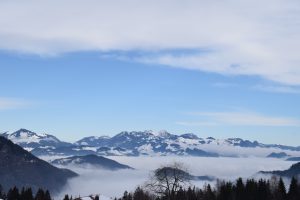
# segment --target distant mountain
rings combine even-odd
[[[205,157],[218,157],[220,156],[216,153],[207,152],[200,149],[194,148],[195,149],[187,148],[186,147],[185,153],[188,155],[192,156]]]
[[[277,153],[273,152],[266,157],[271,158],[284,158],[290,156],[284,152],[281,152]]]
[[[25,150],[21,147],[13,143],[9,140],[3,137],[0,137],[0,183],[3,187],[7,189],[13,186],[17,186],[20,188],[24,186],[31,187],[35,190],[39,188],[43,188],[48,189],[55,193],[59,191],[66,183],[68,179],[77,176],[77,174],[69,170],[65,169],[60,169],[51,165],[45,161],[41,160]]]
[[[182,134],[180,137],[187,139],[193,139],[197,140],[200,139],[197,135],[190,133],[185,133],[187,134]]]
[[[54,136],[53,135],[45,134],[38,134],[34,132],[30,131],[26,129],[21,129],[17,131],[10,134],[6,132],[0,136],[2,136],[21,146],[25,149],[30,151],[33,149],[41,146],[46,147],[55,147],[53,148],[64,146],[68,146],[72,144],[65,142],[61,141]]]
[[[300,157],[291,157],[285,160],[289,161],[300,161]]]
[[[151,131],[135,131],[129,132],[125,131],[111,137],[105,136],[98,137],[92,136],[83,138],[72,144],[61,141],[52,135],[44,134],[38,134],[28,130],[22,129],[12,134],[6,133],[2,135],[10,139],[35,155],[40,156],[58,155],[61,156],[80,156],[92,154],[106,156],[139,156],[143,155],[148,156],[164,156],[169,155],[192,156],[212,157],[225,156],[244,156],[253,155],[254,150],[259,149],[264,151],[266,156],[269,154],[276,157],[281,156],[278,152],[282,152],[289,155],[292,150],[295,157],[298,151],[300,157],[300,147],[296,147],[273,144],[264,144],[254,141],[244,140],[240,138],[216,139],[212,137],[202,138],[192,133],[188,133],[180,135],[172,134],[166,131],[155,132]],[[229,148],[231,152],[226,153]],[[244,149],[248,150],[243,152]]]
[[[261,171],[260,173],[264,174],[268,174],[277,175],[279,176],[291,178],[294,177],[296,178],[299,177],[300,173],[300,161],[299,163],[293,164],[289,169],[281,171],[280,170],[274,171]]]
[[[106,136],[102,136],[98,137],[94,136],[89,136],[91,137],[86,137],[82,139],[77,141],[76,143],[75,141],[75,145],[84,146],[103,146],[107,145],[108,141],[109,143],[110,137]]]
[[[66,158],[58,159],[52,161],[52,164],[59,165],[67,166],[68,165],[85,166],[88,165],[95,167],[97,167],[109,170],[131,169],[134,169],[126,165],[121,164],[115,161],[101,156],[93,155],[87,155],[85,156],[75,156]]]
[[[130,132],[124,131],[112,137],[88,137],[78,141],[74,144],[86,145],[84,148],[91,147],[98,147],[94,154],[103,155],[125,155],[129,156],[150,155],[183,155],[209,157],[216,157],[220,156],[219,152],[222,152],[223,148],[227,149],[228,147],[249,148],[280,149],[292,151],[300,151],[300,147],[292,147],[280,145],[270,145],[264,144],[254,141],[244,140],[240,138],[216,139],[212,137],[205,138],[199,138],[197,135],[190,133],[179,135],[172,134],[166,131],[162,131],[157,133],[152,131],[134,131]],[[235,155],[238,155],[239,150],[237,150]],[[218,151],[215,149],[221,149]]]

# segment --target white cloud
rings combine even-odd
[[[30,0],[24,1],[19,0],[15,1],[0,1],[0,49],[45,55],[57,54],[67,52],[92,50],[107,51],[118,50],[129,51],[133,50],[150,51],[181,49],[199,49],[198,53],[188,53],[180,55],[169,53],[138,57],[136,60],[189,69],[198,70],[229,75],[254,75],[283,84],[294,85],[300,85],[300,58],[298,54],[300,50],[300,2],[296,0],[285,1],[281,0],[247,0],[243,1],[233,0],[218,1],[192,0],[183,1],[177,0],[168,0],[164,1],[156,0],[151,1],[131,0],[118,1],[90,0],[86,1],[82,0]]]
[[[28,106],[29,103],[25,101],[16,99],[8,98],[6,98],[0,97],[0,110],[14,109],[21,108]]]
[[[283,117],[276,117],[264,115],[258,113],[248,112],[196,112],[192,113],[188,113],[191,115],[196,116],[200,118],[200,121],[187,121],[183,122],[183,121],[176,123],[180,125],[190,126],[194,126],[217,125],[226,125],[249,126],[300,126],[300,120],[295,118]]]

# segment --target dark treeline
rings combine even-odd
[[[250,179],[244,182],[240,177],[235,183],[229,182],[219,181],[213,189],[209,184],[205,186],[201,189],[193,187],[193,188],[190,187],[186,189],[180,189],[169,196],[168,193],[158,195],[154,193],[150,192],[150,193],[145,190],[141,188],[138,188],[132,193],[125,192],[122,198],[116,199],[117,200],[300,200],[300,186],[295,178],[292,179],[289,187],[288,192],[283,181],[281,178],[278,181],[275,177],[270,180],[264,180],[262,179],[257,181],[253,179]]]
[[[29,186],[29,188],[23,188],[19,191],[20,190],[16,187],[9,189],[7,193],[5,193],[0,184],[0,199],[9,200],[52,200],[50,193],[48,190],[39,189],[36,193],[37,194],[33,194],[32,190]]]
[[[249,179],[244,181],[240,178],[233,182],[218,181],[215,187],[213,187],[209,184],[206,185],[201,189],[194,187],[188,187],[186,190],[181,187],[177,190],[170,193],[155,193],[139,187],[133,192],[130,193],[126,191],[122,197],[114,200],[300,200],[300,185],[296,179],[292,177],[288,190],[285,186],[283,180],[274,177],[269,180],[260,179],[260,180]],[[12,188],[6,193],[4,193],[0,185],[0,199],[9,200],[52,200],[48,190],[39,189],[34,196],[31,188],[24,188],[19,191],[16,187]],[[66,194],[63,200],[79,199],[81,198],[73,198]],[[100,199],[97,195],[96,197],[90,199]]]

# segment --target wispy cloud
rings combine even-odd
[[[265,115],[259,113],[251,112],[194,112],[188,114],[197,117],[197,121],[181,121],[176,124],[187,126],[213,126],[222,125],[245,126],[300,126],[300,119],[287,117],[277,117]]]
[[[228,75],[254,75],[283,84],[294,85],[300,85],[300,58],[298,54],[300,50],[300,2],[296,0],[285,1],[279,0],[247,0],[243,1],[233,0],[218,1],[192,0],[184,1],[178,0],[154,1],[132,0],[117,1],[93,0],[88,2],[81,0],[54,0],[48,1],[30,0],[24,1],[0,1],[0,49],[45,55],[59,54],[66,52],[93,50],[107,52],[116,50],[125,51],[137,50],[146,52],[151,51],[164,51],[160,54],[137,56],[136,60],[143,62],[161,64],[169,66],[203,71]],[[174,49],[189,49],[200,50],[196,53],[185,52],[181,55],[172,53]]]
[[[24,108],[28,106],[29,106],[29,102],[24,100],[9,98],[0,97],[0,111],[2,110],[15,109]]]
[[[296,94],[300,94],[300,88],[296,87],[285,86],[275,85],[277,86],[267,85],[257,85],[253,87],[253,89],[258,90],[270,92],[277,93],[285,93]]]

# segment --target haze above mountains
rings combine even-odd
[[[285,158],[300,156],[300,146],[296,147],[277,144],[265,144],[255,141],[244,140],[240,138],[216,139],[212,137],[205,138],[201,138],[196,135],[191,133],[179,135],[172,134],[165,131],[157,133],[150,131],[144,131],[122,132],[112,137],[104,136],[97,137],[93,136],[85,137],[73,143],[65,142],[52,135],[46,134],[39,134],[24,128],[12,133],[3,133],[2,135],[37,156],[79,156],[92,154],[108,156],[154,156],[169,155],[192,156],[210,157],[229,156],[237,157],[244,156],[253,156]]]

